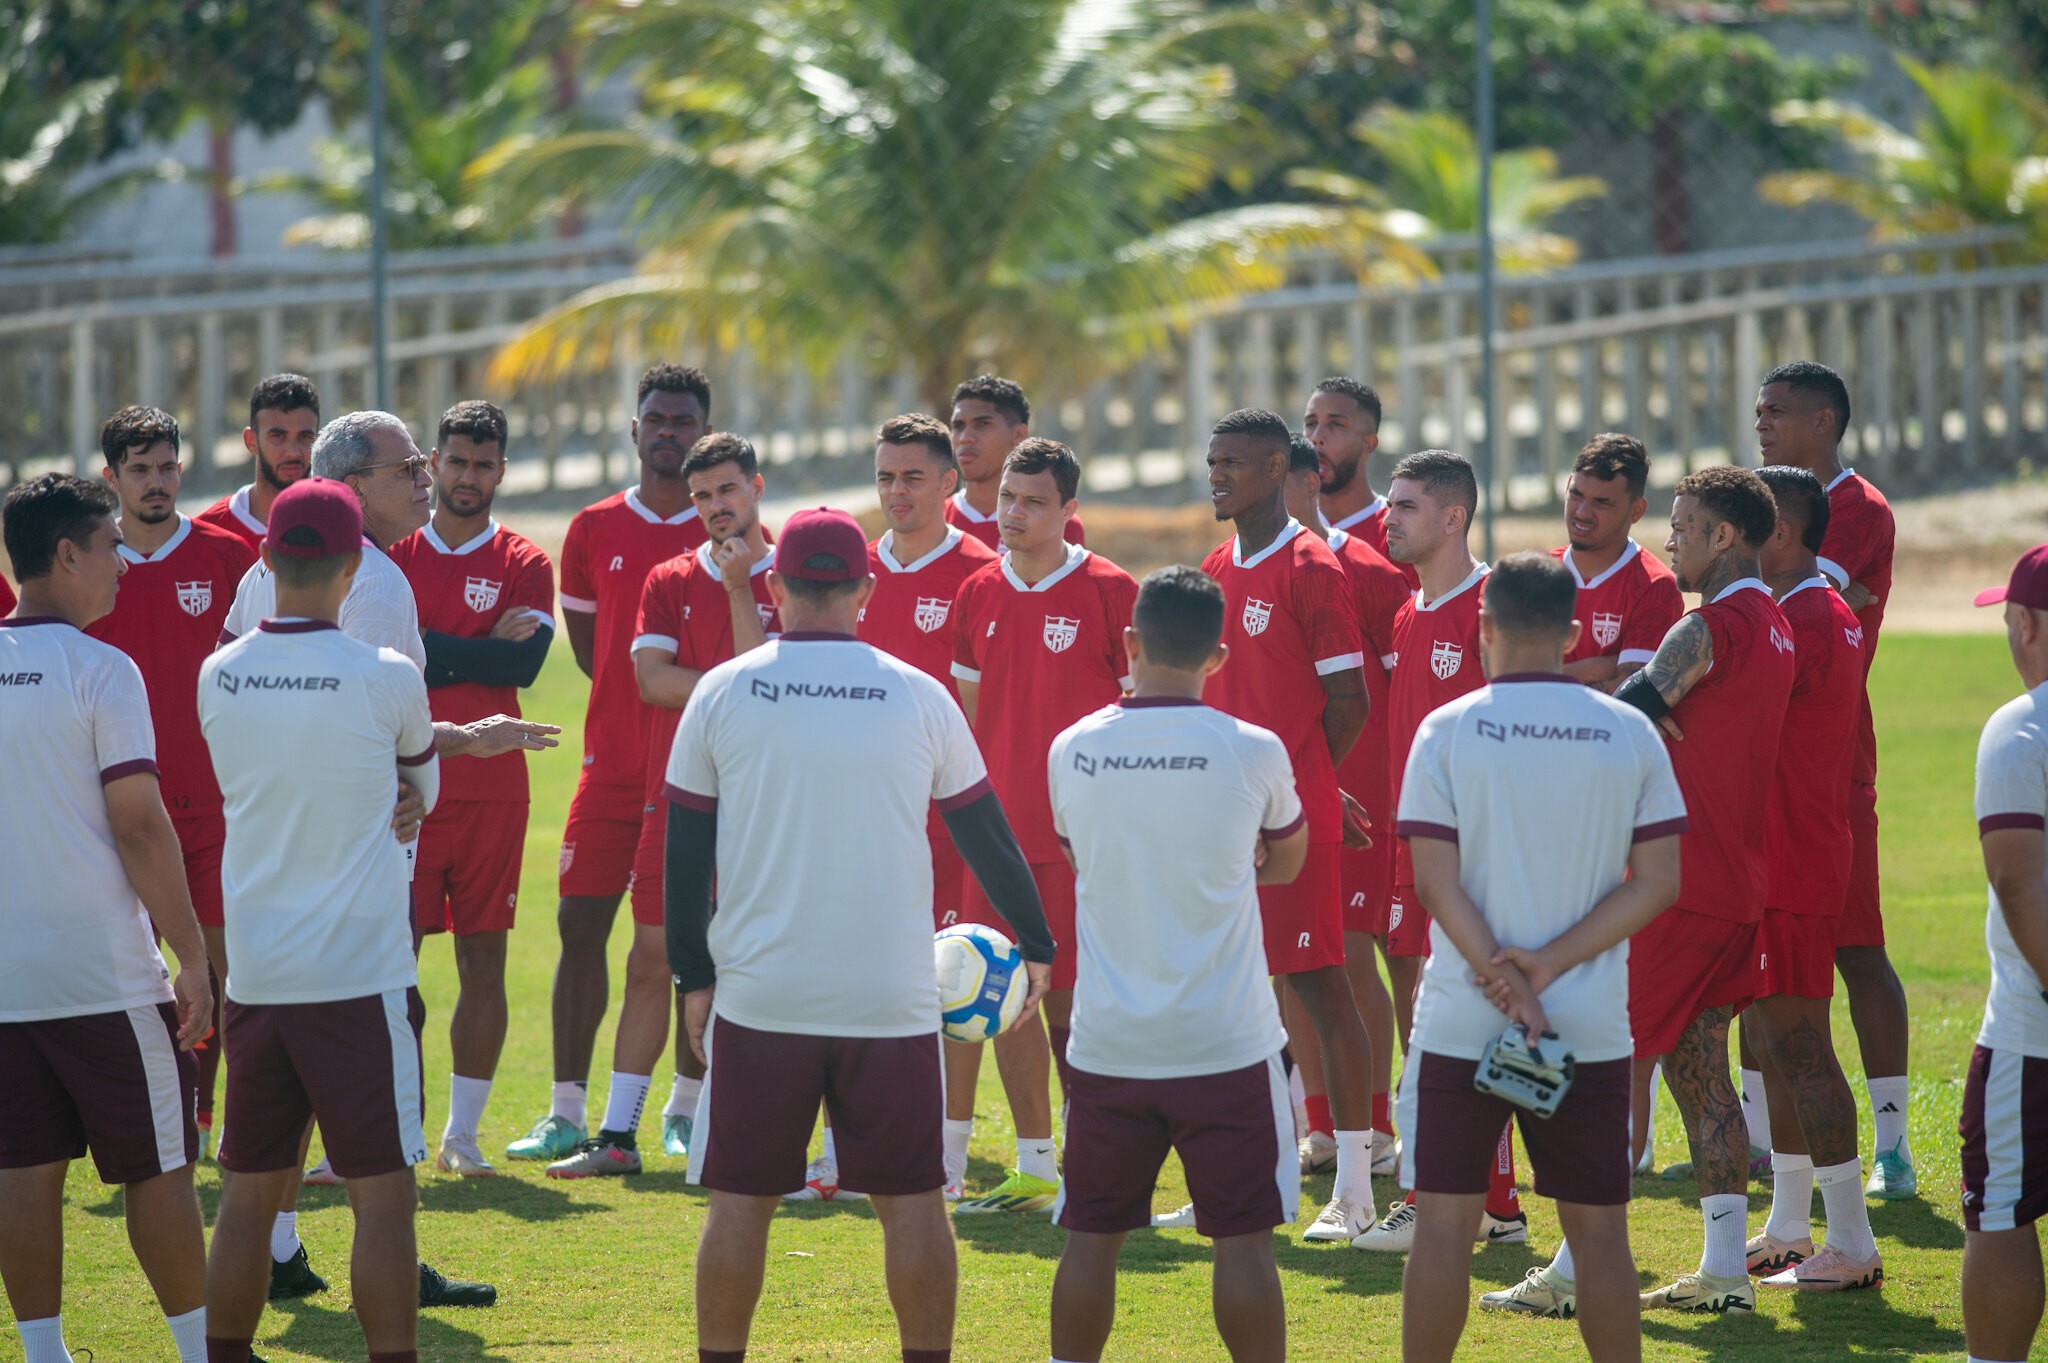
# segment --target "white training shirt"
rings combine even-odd
[[[1117,1078],[1160,1079],[1229,1073],[1274,1057],[1287,1041],[1269,980],[1255,880],[1254,851],[1260,837],[1283,837],[1305,821],[1287,750],[1274,734],[1193,700],[1127,698],[1078,721],[1054,739],[1047,758],[1053,821],[1077,868],[1077,973],[1067,1059],[1079,1070]]]
[[[2003,705],[1986,721],[1977,756],[1975,806],[1980,834],[2006,829],[2042,830],[2048,823],[2048,682]],[[2048,1001],[2041,996],[2043,982],[2021,953],[2011,933],[1996,890],[1989,890],[1985,936],[1991,964],[1991,981],[1977,1043],[1993,1050],[2048,1059]]]
[[[883,1037],[934,1034],[940,1026],[930,910],[933,888],[927,825],[929,806],[960,807],[989,792],[985,768],[963,714],[942,685],[913,667],[849,636],[790,633],[706,671],[684,709],[666,769],[665,794],[671,802],[717,813],[717,909],[709,929],[718,1015],[749,1028],[809,1035]]]
[[[403,571],[384,552],[366,539],[363,544],[361,564],[340,609],[338,624],[343,633],[372,646],[393,649],[412,661],[416,669],[424,675],[426,660],[414,592]],[[241,580],[223,630],[223,641],[248,635],[263,620],[276,615],[274,576],[260,558]]]
[[[157,771],[153,730],[144,682],[129,656],[56,618],[0,619],[0,868],[0,1024],[116,1012],[173,1000],[167,968],[155,945],[152,927],[119,857],[103,792],[104,785],[127,775]]]
[[[243,1004],[295,1004],[350,999],[406,988],[416,982],[405,857],[390,828],[397,778],[420,787],[431,810],[439,782],[426,688],[420,671],[393,650],[371,648],[323,621],[266,619],[253,633],[213,653],[201,668],[198,711],[224,797],[226,838],[221,871],[230,972],[224,991]]]
[[[1560,674],[1504,677],[1429,714],[1420,726],[1403,778],[1396,831],[1401,837],[1446,839],[1459,846],[1461,884],[1502,946],[1541,947],[1582,919],[1624,879],[1632,843],[1682,833],[1687,814],[1661,736],[1643,713]],[[1552,1028],[1580,1062],[1616,1061],[1634,1053],[1628,1014],[1628,944],[1624,942],[1560,975],[1539,997]],[[1433,920],[1430,951],[1413,1017],[1410,1048],[1475,1061],[1508,1022],[1473,983],[1474,968]]]

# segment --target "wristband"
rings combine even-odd
[[[1641,669],[1630,675],[1613,693],[1615,699],[1639,709],[1653,721],[1661,719],[1670,713],[1670,708],[1648,676],[1647,669]]]

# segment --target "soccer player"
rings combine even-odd
[[[1829,515],[1827,496],[1814,474],[1789,465],[1758,470],[1777,507],[1777,526],[1758,558],[1763,575],[1793,632],[1795,676],[1781,731],[1768,817],[1769,891],[1757,936],[1760,982],[1757,1003],[1741,1015],[1745,1098],[1756,1070],[1769,1105],[1765,1143],[1772,1145],[1773,1201],[1765,1228],[1746,1245],[1747,1268],[1767,1286],[1833,1291],[1882,1285],[1883,1269],[1869,1223],[1857,1146],[1855,1103],[1835,1054],[1829,1026],[1835,926],[1847,893],[1852,851],[1847,802],[1862,684],[1862,627],[1816,566]],[[1828,1212],[1826,1243],[1816,1254],[1808,1220],[1816,1181]]]
[[[1964,1090],[1960,1127],[1965,1243],[1961,1286],[1967,1350],[1972,1363],[2013,1363],[2029,1357],[2043,1315],[2043,1271],[2037,1223],[2048,1208],[2048,1161],[2041,1158],[2048,1124],[2048,988],[2048,878],[2044,878],[2044,829],[2048,821],[2048,549],[2044,544],[2022,555],[2004,588],[1987,589],[1975,598],[1978,607],[2002,603],[2010,653],[2026,692],[1995,711],[1984,727],[1977,755],[1975,807],[1989,888],[1985,936],[1990,960],[1990,987]]]
[[[957,1290],[957,1263],[943,1198],[939,1040],[931,938],[927,807],[936,800],[968,865],[1019,943],[1030,980],[1025,1016],[1048,984],[1053,948],[1027,866],[988,782],[963,715],[939,683],[854,638],[858,613],[872,589],[860,526],[842,511],[800,511],[786,523],[769,581],[787,633],[706,673],[693,691],[666,767],[666,931],[675,984],[685,992],[687,1035],[712,1072],[702,1094],[689,1178],[713,1190],[696,1259],[695,1315],[701,1361],[739,1363],[765,1275],[768,1230],[783,1193],[802,1179],[809,1134],[821,1099],[833,1117],[846,1181],[870,1193],[885,1239],[885,1270],[905,1363],[948,1363]],[[717,915],[708,913],[714,871],[718,888]]]
[[[294,373],[281,373],[261,380],[252,391],[243,439],[255,471],[253,481],[211,505],[192,519],[239,536],[254,557],[264,536],[268,510],[279,491],[307,475],[311,467],[311,449],[321,424],[318,391],[310,380]]]
[[[119,497],[120,555],[127,569],[113,610],[87,627],[88,634],[127,653],[143,675],[156,742],[161,795],[179,839],[189,892],[214,974],[214,1036],[194,1050],[198,1068],[197,1111],[202,1159],[210,1143],[220,1054],[219,1021],[220,982],[226,977],[219,860],[225,833],[211,759],[197,724],[196,696],[200,666],[214,648],[237,587],[256,556],[239,536],[178,514],[175,504],[181,482],[180,433],[174,417],[160,409],[130,406],[114,414],[101,429],[104,476]]]
[[[1000,535],[999,486],[1008,455],[1029,436],[1030,404],[1021,387],[1011,380],[986,374],[962,382],[954,392],[950,432],[961,475],[960,485],[945,507],[945,520],[1000,553],[1004,546]],[[1069,543],[1085,544],[1085,533],[1078,512],[1066,522],[1062,533]]]
[[[637,485],[580,510],[570,522],[561,553],[561,602],[565,632],[579,669],[591,679],[581,773],[564,830],[559,858],[557,927],[561,945],[551,1002],[553,1087],[549,1113],[506,1149],[512,1159],[553,1161],[571,1154],[585,1138],[588,1078],[597,1032],[609,1002],[607,946],[619,904],[629,887],[645,812],[650,711],[640,698],[631,655],[643,587],[654,566],[703,545],[707,537],[683,476],[682,465],[696,441],[710,430],[711,385],[701,370],[665,362],[651,367],[640,377],[631,432],[641,469]],[[668,1148],[672,1117],[664,1115],[664,1149],[679,1156],[683,1147]]]
[[[1854,854],[1848,897],[1838,924],[1835,961],[1842,977],[1860,1050],[1875,1130],[1875,1156],[1867,1193],[1883,1199],[1901,1199],[1917,1195],[1917,1182],[1908,1139],[1908,1013],[1905,992],[1884,948],[1877,841],[1875,730],[1866,684],[1892,583],[1895,523],[1887,501],[1869,481],[1840,463],[1839,444],[1852,416],[1847,386],[1836,371],[1808,360],[1776,367],[1765,376],[1756,402],[1756,425],[1763,462],[1804,467],[1821,480],[1830,500],[1829,530],[1818,563],[1863,624],[1866,691],[1861,706],[1850,801]]]
[[[1309,396],[1301,430],[1318,455],[1321,486],[1318,498],[1321,516],[1330,528],[1354,534],[1374,550],[1387,556],[1387,500],[1374,492],[1367,472],[1368,461],[1377,449],[1383,408],[1381,398],[1369,385],[1347,377],[1335,376],[1322,380]],[[1396,561],[1395,565],[1413,590],[1421,584],[1414,564]]]
[[[1630,532],[1647,511],[1648,456],[1642,441],[1626,434],[1604,433],[1590,439],[1576,457],[1566,485],[1565,523],[1568,545],[1553,552],[1563,560],[1578,587],[1577,615],[1582,631],[1566,657],[1567,675],[1610,692],[1625,677],[1648,662],[1663,638],[1685,609],[1670,570],[1653,555],[1644,553]]]
[[[392,545],[391,558],[404,571],[419,604],[433,718],[461,724],[499,713],[518,715],[518,691],[536,680],[554,634],[553,566],[537,545],[495,523],[489,512],[506,467],[508,429],[503,412],[488,401],[464,401],[442,415],[430,461],[436,500],[430,524]],[[496,1172],[480,1151],[478,1133],[507,1029],[505,974],[507,935],[513,925],[529,805],[526,754],[517,750],[487,759],[454,756],[443,765],[440,802],[421,828],[412,893],[415,935],[452,932],[460,990],[449,1023],[452,1068],[449,1109],[437,1159],[440,1168],[469,1178]]]
[[[1560,1221],[1580,1257],[1578,1319],[1588,1353],[1595,1361],[1639,1359],[1641,1351],[1635,1268],[1629,1249],[1631,1036],[1627,1005],[1628,939],[1665,909],[1677,895],[1679,846],[1687,814],[1658,732],[1640,713],[1570,679],[1563,660],[1577,633],[1575,578],[1548,554],[1510,554],[1494,566],[1484,582],[1479,644],[1490,685],[1432,711],[1416,734],[1403,780],[1397,831],[1410,840],[1419,891],[1431,909],[1433,945],[1416,1005],[1408,1081],[1403,1083],[1404,1173],[1418,1194],[1417,1231],[1404,1278],[1403,1358],[1419,1361],[1452,1359],[1466,1319],[1471,1243],[1480,1220],[1497,1122],[1518,1114],[1506,1099],[1474,1090],[1481,1061],[1506,1022],[1523,1025],[1544,1050],[1567,1049],[1577,1061],[1575,1078],[1548,1120],[1518,1116],[1540,1194],[1556,1199]]]
[[[1077,513],[1080,466],[1070,447],[1034,437],[1012,450],[1005,464],[998,502],[1005,557],[965,578],[955,602],[959,625],[953,669],[961,702],[1033,875],[1048,920],[1059,943],[1045,1009],[1051,1059],[1063,1072],[1074,976],[1074,876],[1053,830],[1045,758],[1053,739],[1073,722],[1115,700],[1130,684],[1122,639],[1136,593],[1136,583],[1124,570],[1065,538],[1064,528]],[[1047,1105],[1040,1145],[1020,1140],[1018,1165],[994,1190],[958,1205],[962,1214],[1038,1211],[1052,1205],[1059,1173]],[[1048,1088],[1047,1055],[1035,1023],[1008,1031],[994,1043],[1006,1090],[1018,1107]],[[986,884],[970,877],[963,884],[963,918],[985,922],[996,907]]]
[[[1334,1129],[1336,1176],[1331,1200],[1303,1236],[1310,1243],[1348,1243],[1375,1222],[1371,1181],[1372,1047],[1344,970],[1345,946],[1337,850],[1346,837],[1346,814],[1335,771],[1364,728],[1368,704],[1361,637],[1350,603],[1351,583],[1327,545],[1289,516],[1284,498],[1291,436],[1279,415],[1260,408],[1227,413],[1213,428],[1206,456],[1214,516],[1234,523],[1237,534],[1207,557],[1201,568],[1223,588],[1232,662],[1209,677],[1203,696],[1217,710],[1275,733],[1287,748],[1307,820],[1309,850],[1302,873],[1259,891],[1266,961],[1306,1014],[1319,1041]]]
[[[207,1359],[202,1228],[191,1175],[199,1144],[188,1096],[195,1079],[191,1048],[208,1031],[213,1010],[204,946],[188,895],[180,845],[161,798],[148,699],[135,663],[81,630],[113,608],[123,567],[113,491],[99,483],[51,473],[14,486],[0,511],[0,531],[23,588],[19,607],[0,623],[0,837],[8,887],[0,902],[0,1076],[10,1117],[0,1125],[0,1273],[27,1363],[70,1363],[61,1322],[64,1184],[71,1162],[91,1152],[102,1182],[121,1185],[129,1241],[165,1315],[180,1363]],[[174,981],[154,943],[152,919],[179,959]]]
[[[419,1300],[413,1225],[417,1198],[411,1166],[425,1158],[419,1037],[423,1018],[406,907],[406,862],[387,825],[393,778],[417,788],[430,812],[438,787],[435,734],[422,677],[405,656],[351,639],[335,625],[353,576],[368,553],[360,507],[346,485],[316,477],[286,490],[271,505],[263,552],[274,584],[276,613],[209,659],[202,670],[198,713],[223,788],[228,835],[222,870],[230,960],[225,1032],[229,1049],[222,1193],[207,1271],[209,1363],[244,1361],[264,1307],[272,1223],[298,1172],[303,1132],[317,1118],[337,1174],[346,1179],[356,1227],[351,1282],[354,1309],[376,1363],[414,1363]]]
[[[1144,1227],[1159,1168],[1170,1149],[1180,1153],[1197,1211],[1197,1229],[1215,1240],[1214,1308],[1219,1331],[1233,1360],[1279,1360],[1285,1356],[1285,1307],[1273,1255],[1272,1229],[1294,1222],[1300,1177],[1280,1051],[1286,1039],[1268,977],[1258,885],[1283,885],[1299,874],[1312,848],[1288,750],[1276,735],[1202,704],[1205,681],[1225,665],[1225,593],[1206,575],[1178,565],[1150,575],[1140,589],[1126,637],[1134,694],[1068,728],[1053,742],[1048,761],[1053,820],[1078,874],[1080,950],[1069,1057],[1072,1082],[1067,1171],[1053,1220],[1069,1232],[1052,1293],[1050,1346],[1055,1360],[1099,1360],[1114,1322],[1118,1254],[1128,1231]]]

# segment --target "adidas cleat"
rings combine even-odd
[[[1886,1200],[1901,1200],[1917,1197],[1917,1175],[1909,1156],[1904,1151],[1904,1139],[1892,1148],[1878,1153],[1865,1190],[1866,1196]]]
[[[980,1197],[960,1202],[955,1208],[955,1215],[1035,1212],[1049,1210],[1058,1194],[1058,1184],[1013,1170],[999,1186]]]

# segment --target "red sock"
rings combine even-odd
[[[1403,1201],[1408,1205],[1413,1205],[1415,1201],[1415,1191],[1411,1189],[1406,1191]]]
[[[1328,1096],[1324,1095],[1305,1095],[1305,1103],[1310,1131],[1334,1135],[1334,1121]]]
[[[1047,1025],[1052,1055],[1059,1075],[1063,1097],[1071,1093],[1071,1073],[1066,1054],[1070,1032],[1070,1028]]]
[[[208,1336],[205,1341],[208,1363],[249,1363],[253,1338],[225,1339]]]
[[[1392,1134],[1393,1130],[1390,1107],[1390,1092],[1380,1091],[1371,1096],[1372,1127],[1375,1131]]]
[[[1515,1180],[1512,1144],[1512,1121],[1503,1129],[1496,1151],[1496,1156],[1485,1204],[1486,1212],[1498,1220],[1507,1220],[1519,1215],[1521,1211]]]

